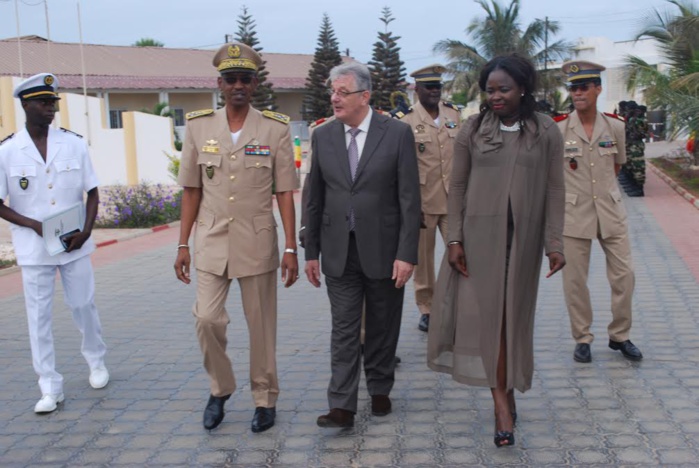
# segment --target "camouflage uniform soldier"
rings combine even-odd
[[[648,128],[647,119],[645,114],[646,110],[646,106],[638,106],[632,113],[632,115],[626,125],[630,128],[627,153],[629,159],[627,163],[628,169],[635,186],[635,190],[629,192],[629,196],[644,196],[643,187],[645,181],[645,159],[644,155],[645,145],[644,141],[648,134]]]

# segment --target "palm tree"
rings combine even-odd
[[[645,24],[635,39],[649,38],[655,40],[664,59],[661,67],[651,64],[636,56],[627,56],[627,86],[629,90],[643,89],[647,103],[653,108],[666,110],[669,116],[668,129],[673,137],[684,130],[694,135],[699,135],[699,11],[690,0],[667,0],[678,9],[678,14],[668,11],[662,12],[656,9],[646,18]],[[694,165],[699,165],[699,145],[694,144]]]
[[[529,58],[538,66],[542,67],[547,62],[557,58],[564,59],[572,49],[572,45],[562,39],[548,44],[548,36],[557,34],[560,28],[558,22],[536,19],[523,30],[520,25],[519,16],[520,0],[514,0],[506,7],[493,0],[474,0],[486,13],[485,18],[474,18],[465,30],[474,41],[470,44],[454,39],[441,40],[435,45],[433,50],[446,56],[448,60],[447,67],[448,72],[453,78],[451,85],[453,91],[465,90],[470,101],[478,95],[478,74],[485,64],[496,56],[515,52]]]

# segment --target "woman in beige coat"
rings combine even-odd
[[[564,214],[563,143],[562,135],[552,119],[535,111],[536,70],[529,61],[514,54],[492,59],[481,72],[479,84],[487,99],[478,115],[471,117],[456,138],[448,205],[448,249],[440,271],[428,341],[428,366],[435,371],[449,373],[457,382],[491,388],[495,411],[495,443],[498,447],[514,444],[513,426],[516,415],[513,388],[523,392],[530,388],[533,374],[533,330],[539,275],[544,250],[549,259],[549,277],[565,266],[562,241]]]

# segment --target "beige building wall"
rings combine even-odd
[[[213,102],[213,93],[209,92],[204,93],[169,93],[168,97],[170,108],[182,108],[185,113],[186,113],[202,109],[211,109]]]
[[[303,100],[304,94],[301,92],[282,92],[276,91],[276,100],[277,110],[282,113],[289,115],[292,121],[299,121],[304,119],[301,112],[303,108]]]
[[[139,111],[143,109],[153,109],[159,102],[159,94],[155,93],[112,93],[110,92],[108,97],[110,110],[118,110]]]

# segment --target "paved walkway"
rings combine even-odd
[[[79,336],[61,299],[57,296],[54,328],[58,365],[65,378],[66,403],[55,413],[39,417],[31,411],[39,395],[31,365],[21,292],[16,274],[0,277],[0,424],[0,467],[41,466],[379,466],[470,466],[474,465],[585,466],[695,466],[699,456],[699,296],[696,270],[691,265],[698,255],[683,244],[683,227],[699,218],[697,210],[685,212],[686,201],[663,191],[662,182],[649,176],[646,198],[626,198],[637,277],[633,339],[646,355],[642,363],[630,363],[605,346],[610,300],[601,251],[595,247],[590,280],[596,316],[592,364],[577,364],[572,359],[572,346],[559,277],[541,281],[535,336],[535,371],[532,391],[518,397],[519,418],[515,448],[496,449],[492,441],[493,419],[489,390],[465,387],[427,369],[425,362],[426,335],[416,330],[417,312],[410,298],[406,304],[399,351],[402,360],[393,394],[394,413],[382,418],[371,417],[368,396],[362,384],[357,425],[353,430],[322,430],[315,426],[316,417],[327,410],[325,391],[329,374],[329,320],[327,296],[303,281],[289,290],[280,288],[278,364],[282,389],[276,427],[261,435],[249,432],[252,407],[248,377],[248,339],[237,287],[233,287],[227,306],[230,314],[229,348],[240,387],[228,403],[224,423],[210,434],[201,428],[201,413],[209,391],[195,335],[191,310],[195,288],[177,283],[172,270],[178,230],[170,229],[98,249],[95,256],[98,304],[109,349],[108,363],[113,379],[107,388],[93,391],[87,383],[88,370],[79,352]],[[406,295],[412,299],[412,283]]]

